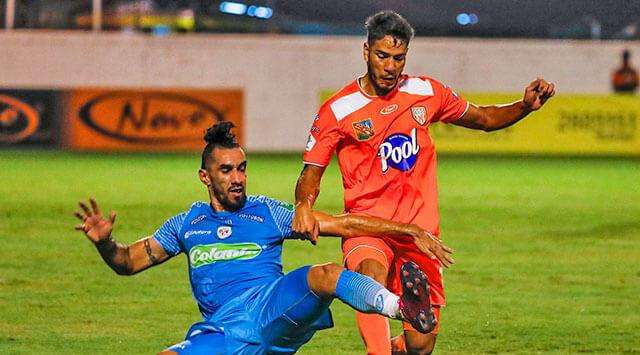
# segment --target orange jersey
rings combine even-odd
[[[356,80],[345,87],[322,105],[311,129],[303,159],[305,164],[324,166],[328,164],[334,151],[336,151],[343,179],[345,212],[357,214],[364,214],[406,223],[415,223],[439,236],[439,216],[437,204],[436,165],[436,156],[433,142],[428,132],[429,125],[436,121],[449,122],[457,120],[466,112],[469,104],[449,88],[429,77],[412,77],[403,75],[395,89],[384,97],[370,96],[363,91]]]

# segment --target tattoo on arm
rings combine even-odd
[[[154,265],[158,263],[158,259],[154,256],[149,241],[149,239],[145,239],[144,242],[144,247],[150,261],[151,261],[152,265]]]
[[[127,257],[128,250],[127,246],[118,243],[110,237],[95,243],[95,245],[99,253],[107,265],[119,275],[130,275],[130,269],[127,261]]]

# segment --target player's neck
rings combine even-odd
[[[218,213],[219,212],[227,212],[227,209],[218,201],[214,199],[211,199],[210,201],[210,205],[214,212]]]
[[[381,97],[386,95],[392,90],[386,91],[380,90],[371,80],[368,73],[361,77],[357,78],[357,82],[360,88],[366,95],[374,97],[379,96]]]
[[[215,213],[223,212],[227,212],[228,210],[216,197],[212,190],[210,188],[208,192],[209,193],[210,201],[210,206]]]

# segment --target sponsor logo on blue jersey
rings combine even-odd
[[[379,148],[379,156],[381,160],[382,172],[387,172],[390,167],[405,172],[412,169],[416,162],[420,147],[417,141],[417,131],[414,127],[408,135],[401,133],[396,133],[391,135],[386,138]]]
[[[213,264],[217,262],[237,260],[248,260],[257,257],[262,251],[262,247],[254,243],[238,243],[234,244],[216,243],[217,244],[198,245],[193,247],[189,252],[189,260],[192,267],[196,268],[204,265]]]
[[[206,215],[199,215],[190,222],[192,226],[206,219]]]
[[[261,223],[265,222],[264,221],[264,217],[251,214],[240,213],[239,215],[238,213],[238,217],[250,220]]]
[[[190,230],[192,231],[187,231],[184,235],[184,239],[187,239],[192,236],[197,235],[210,235],[212,232],[209,230]]]

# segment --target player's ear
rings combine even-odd
[[[363,57],[366,63],[367,62],[369,61],[369,56],[370,54],[368,42],[365,41],[363,45]]]
[[[207,187],[211,185],[211,181],[210,177],[208,173],[205,169],[199,169],[198,174],[200,181]]]

